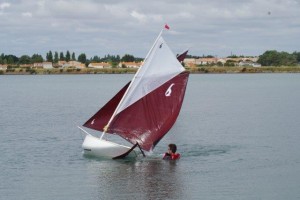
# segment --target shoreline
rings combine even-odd
[[[137,69],[129,68],[117,68],[95,69],[91,68],[77,69],[71,68],[63,69],[59,68],[47,69],[28,69],[14,68],[16,69],[0,70],[0,75],[43,75],[76,74],[132,74],[136,73]],[[252,67],[207,67],[201,66],[203,67],[185,68],[192,74],[232,74],[255,73],[300,73],[300,66],[286,66],[276,67],[272,66],[266,67],[256,67],[258,68]]]

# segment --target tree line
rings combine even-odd
[[[291,53],[285,52],[279,52],[275,50],[270,50],[268,51],[267,51],[259,57],[258,61],[257,62],[261,64],[263,66],[294,66],[300,63],[300,52],[296,52],[296,51],[290,54]]]
[[[88,59],[85,53],[81,53],[77,58],[74,52],[70,53],[69,51],[63,52],[59,52],[55,51],[55,52],[50,51],[46,53],[46,57],[45,59],[39,54],[33,54],[32,56],[24,55],[20,57],[13,55],[5,55],[3,52],[0,56],[0,64],[5,64],[13,66],[24,64],[31,64],[46,61],[54,63],[58,63],[58,61],[67,61],[65,62],[73,61],[77,61],[83,63],[87,65],[92,62],[108,62],[112,64],[112,66],[116,66],[120,62],[138,62],[143,61],[143,58],[138,58],[126,53],[122,58],[118,55],[106,55],[103,57],[98,56],[94,56]],[[300,52],[296,52],[290,53],[282,51],[283,52],[279,52],[275,50],[268,50],[259,56],[258,62],[263,66],[294,66],[300,64]],[[212,58],[215,56],[209,55],[197,56],[187,55],[187,58],[199,58],[204,57],[208,58]],[[229,58],[231,57],[235,58],[240,57],[245,57],[241,56],[232,55],[227,57]]]
[[[51,62],[55,64],[59,62],[60,61],[67,61],[65,62],[73,61],[77,61],[83,63],[87,65],[92,62],[109,62],[116,65],[120,62],[138,62],[143,61],[143,58],[134,57],[133,55],[127,54],[125,54],[122,58],[118,55],[112,55],[108,54],[101,58],[100,56],[94,56],[89,59],[87,57],[85,53],[81,53],[77,58],[74,52],[70,53],[69,51],[63,52],[59,52],[55,51],[53,54],[52,51],[48,51],[46,54],[45,60],[42,55],[38,54],[34,54],[31,56],[27,55],[23,55],[19,57],[9,54],[11,55],[5,55],[3,52],[0,56],[0,64],[5,64],[14,66],[26,64],[30,64],[44,62],[44,61]]]

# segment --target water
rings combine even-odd
[[[300,199],[300,122],[300,74],[240,74],[238,75],[191,75],[181,113],[174,127],[159,143],[153,153],[146,158],[129,161],[100,160],[83,157],[81,148],[82,136],[76,126],[82,124],[113,96],[119,89],[131,79],[133,75],[78,75],[0,76],[0,199],[7,200],[38,199],[36,200],[69,199],[228,199]],[[162,154],[166,151],[168,143],[176,143],[183,158],[176,162],[161,161]]]

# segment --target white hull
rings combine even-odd
[[[89,134],[86,134],[82,147],[84,150],[84,154],[101,158],[113,158],[121,155],[129,151],[130,147],[125,146],[95,137]],[[137,151],[133,150],[125,157],[136,157],[137,155]]]

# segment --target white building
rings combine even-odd
[[[118,67],[122,68],[121,67],[125,66],[127,68],[139,68],[142,64],[142,62],[137,62],[139,63],[133,62],[120,62],[118,66]]]

